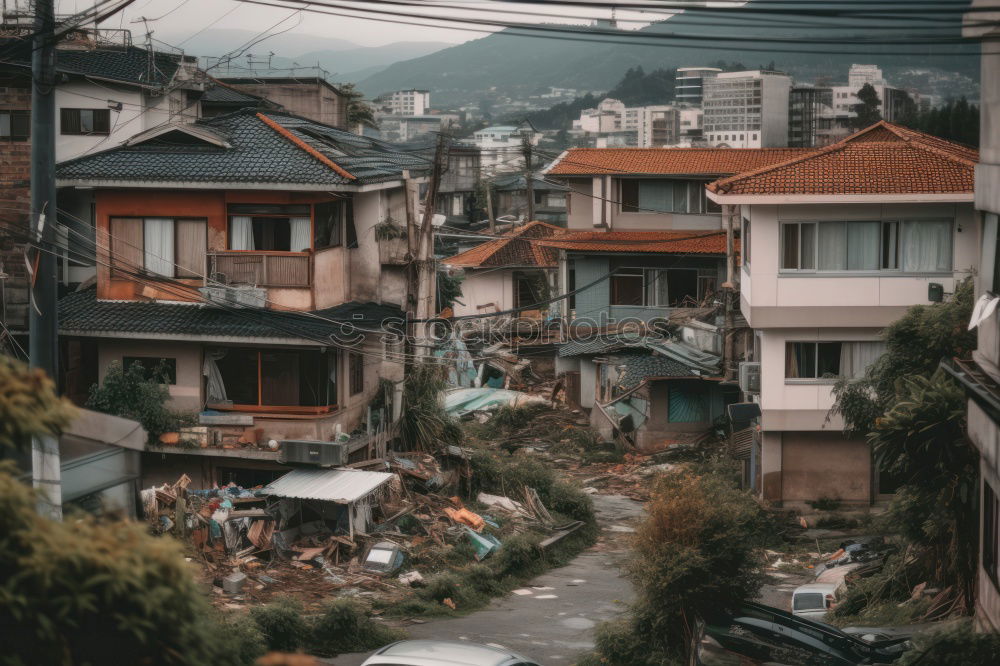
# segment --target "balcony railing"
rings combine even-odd
[[[307,253],[267,252],[249,251],[229,251],[208,253],[210,275],[219,275],[215,279],[230,284],[245,284],[266,287],[309,287],[311,283],[311,256]]]

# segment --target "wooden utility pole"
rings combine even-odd
[[[417,347],[417,356],[425,356],[428,352],[429,329],[426,321],[435,314],[436,277],[436,262],[434,257],[433,220],[435,213],[435,204],[446,157],[446,138],[444,134],[439,133],[431,172],[424,203],[423,217],[417,247],[417,254],[415,258],[417,285],[416,317],[419,322],[416,327],[415,338],[422,345]]]
[[[492,182],[488,180],[484,181],[485,186],[486,204],[489,226],[489,231],[491,235],[496,234],[496,224],[492,198]]]
[[[525,164],[525,179],[527,203],[527,222],[533,221],[535,217],[534,210],[534,194],[532,164],[532,148],[531,141],[528,136],[522,136],[522,152],[524,156]]]
[[[31,367],[42,369],[54,382],[58,383],[57,261],[53,251],[56,239],[55,228],[57,213],[55,171],[55,138],[56,38],[53,0],[36,0],[32,60],[31,157],[30,167],[31,193],[30,221],[33,240],[39,247],[34,249],[34,271],[31,275],[29,313],[29,354]],[[62,515],[61,473],[58,439],[52,435],[37,435],[32,438],[32,484],[38,492],[38,508],[40,513],[59,520]]]

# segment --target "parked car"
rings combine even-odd
[[[747,658],[775,665],[800,666],[851,666],[894,663],[911,646],[907,637],[874,641],[868,641],[825,624],[799,617],[778,609],[754,603],[747,603],[735,613],[724,613],[712,618],[706,618],[700,629],[700,640],[697,650],[697,663],[703,666],[739,666]]]
[[[799,586],[793,593],[791,609],[793,615],[814,620],[821,621],[827,612],[835,606],[843,589],[843,583],[812,583]]]
[[[461,641],[413,640],[407,640],[394,643],[380,649],[367,659],[362,666],[390,665],[395,666],[539,666],[536,662],[513,652],[502,648]]]

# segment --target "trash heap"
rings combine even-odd
[[[245,488],[232,484],[220,488],[194,489],[185,474],[175,482],[141,491],[146,520],[152,531],[184,540],[191,559],[202,565],[205,582],[210,583],[220,605],[237,608],[243,604],[264,602],[279,594],[298,596],[309,607],[338,596],[374,596],[393,599],[406,597],[408,588],[423,585],[424,577],[467,562],[486,559],[502,548],[504,539],[532,528],[549,535],[540,545],[545,549],[584,525],[580,521],[558,526],[533,488],[523,488],[512,497],[481,493],[468,505],[459,497],[470,489],[471,469],[467,450],[451,446],[438,457],[421,453],[390,453],[383,459],[363,463],[365,469],[296,469],[265,487]]]

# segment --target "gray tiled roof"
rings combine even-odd
[[[689,367],[677,361],[660,355],[639,352],[635,353],[622,354],[619,365],[624,365],[624,371],[619,382],[621,388],[628,390],[638,386],[648,378],[671,377],[688,377],[697,376]]]
[[[422,171],[428,167],[426,161],[419,157],[395,151],[382,143],[288,114],[269,111],[260,113],[355,177],[348,179],[259,118],[256,109],[247,108],[195,123],[227,138],[232,147],[226,148],[204,144],[170,144],[164,140],[119,147],[60,163],[57,167],[57,178],[70,184],[98,181],[128,181],[146,183],[264,183],[313,186],[357,185],[382,182],[400,178],[402,170]]]
[[[122,47],[102,47],[98,49],[58,49],[56,53],[57,72],[93,77],[145,86],[160,86],[168,84],[172,80],[181,60],[180,55],[146,50],[135,46]],[[0,47],[14,50],[4,58],[4,64],[31,68],[31,42],[26,40],[19,44],[11,39],[0,39]]]
[[[66,335],[100,332],[109,333],[217,337],[256,338],[296,338],[318,342],[329,339],[331,334],[340,336],[341,342],[349,336],[345,330],[335,324],[300,313],[250,309],[233,310],[194,304],[171,304],[140,302],[98,301],[94,289],[69,294],[59,301],[59,333]],[[376,329],[385,321],[402,319],[404,313],[396,306],[350,302],[332,308],[316,311],[323,318],[350,323],[359,328]]]
[[[204,103],[227,104],[241,104],[252,105],[262,103],[266,101],[263,97],[243,92],[222,84],[210,85],[199,101]]]

